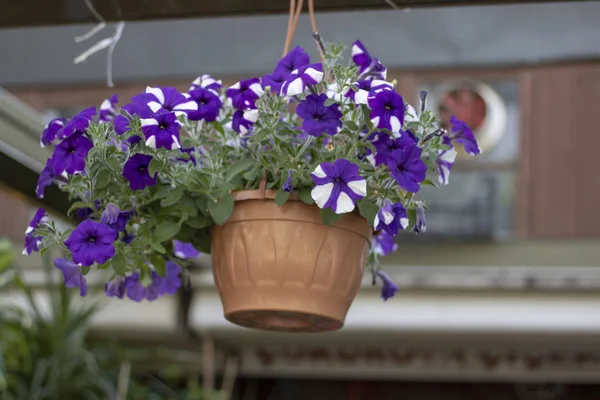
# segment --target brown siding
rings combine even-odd
[[[524,145],[522,156],[526,161],[525,167],[521,172],[521,220],[519,226],[528,237],[544,238],[559,237],[571,238],[600,236],[600,214],[594,206],[600,203],[600,181],[598,173],[600,169],[600,161],[597,157],[597,150],[600,146],[600,139],[597,133],[597,115],[600,111],[600,65],[569,66],[551,67],[531,71],[523,81],[529,86],[529,95],[521,99],[526,102],[522,107],[526,110],[523,126]]]

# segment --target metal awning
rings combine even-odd
[[[51,153],[49,149],[41,149],[39,142],[39,138],[44,126],[42,116],[21,101],[4,90],[0,89],[0,184],[4,185],[13,190],[22,194],[34,203],[38,203],[50,212],[66,216],[69,205],[67,194],[59,190],[56,186],[47,187],[44,199],[37,199],[35,192],[39,175]]]
[[[287,13],[289,5],[287,1],[259,0],[252,1],[240,0],[203,1],[183,0],[168,2],[161,0],[122,0],[102,1],[96,0],[91,3],[105,21],[129,21],[234,16]],[[6,4],[0,16],[0,28],[84,23],[99,22],[88,9],[84,0],[28,0]],[[376,0],[317,0],[315,6],[317,12],[332,11],[354,11],[399,8],[398,9],[427,7],[536,3],[553,2],[541,0]],[[555,2],[568,0],[552,0]]]

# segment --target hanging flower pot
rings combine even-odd
[[[216,285],[222,298],[225,317],[233,323],[252,328],[288,331],[327,331],[341,328],[351,303],[360,286],[365,265],[382,284],[382,299],[392,298],[398,287],[379,268],[379,258],[396,250],[394,236],[404,229],[425,232],[425,202],[418,198],[422,185],[436,185],[426,171],[436,174],[439,184],[446,184],[456,155],[455,144],[462,144],[471,155],[480,152],[472,131],[461,120],[451,119],[451,133],[440,128],[438,115],[426,109],[426,93],[421,93],[419,110],[409,105],[387,78],[387,69],[357,40],[352,47],[352,65],[342,63],[343,45],[323,44],[315,31],[322,62],[311,63],[308,55],[300,46],[287,53],[270,74],[240,81],[224,89],[220,81],[206,75],[199,76],[185,94],[172,87],[149,87],[120,108],[116,96],[103,101],[98,114],[95,108],[86,109],[72,118],[52,120],[42,134],[41,144],[54,146],[54,153],[42,171],[36,192],[41,199],[47,186],[55,183],[75,200],[70,209],[79,219],[77,227],[60,232],[41,209],[26,229],[25,254],[58,246],[66,255],[54,261],[69,287],[78,287],[82,296],[87,293],[86,275],[104,270],[110,274],[104,291],[108,296],[150,301],[176,292],[188,276],[185,269],[201,252],[211,253]],[[294,27],[301,10],[301,1],[292,23]],[[291,28],[285,41],[289,45],[294,34]]]
[[[230,321],[241,326],[269,330],[311,332],[337,330],[343,326],[346,314],[361,284],[372,229],[364,218],[357,213],[349,213],[332,225],[328,226],[322,223],[320,209],[315,205],[308,205],[296,198],[291,199],[280,208],[275,202],[275,191],[241,191],[234,194],[235,204],[232,215],[224,225],[214,227],[212,231],[212,262],[216,285],[223,303],[225,317]]]

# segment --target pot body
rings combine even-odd
[[[236,201],[232,215],[224,225],[214,227],[212,233],[212,263],[215,282],[223,304],[225,317],[232,323],[246,327],[266,330],[304,332],[332,331],[342,328],[348,310],[360,287],[369,246],[371,230],[365,219],[357,213],[346,214],[331,226],[322,225],[320,210],[317,206],[291,199],[280,208],[272,199],[274,193],[267,192],[261,199],[243,192],[236,193]]]

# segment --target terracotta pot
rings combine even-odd
[[[331,331],[339,329],[343,326],[347,312],[360,287],[372,229],[358,213],[346,214],[332,226],[322,225],[320,210],[316,205],[308,205],[293,196],[280,209],[274,201],[274,191],[255,190],[234,193],[235,205],[232,215],[224,225],[214,227],[212,233],[212,262],[215,281],[223,304],[225,317],[232,323],[246,327],[267,330],[305,332]]]

